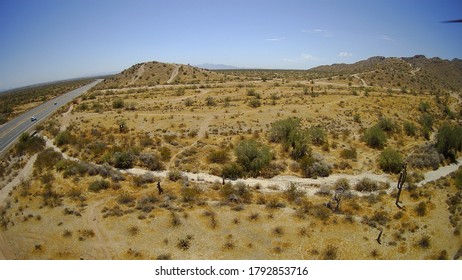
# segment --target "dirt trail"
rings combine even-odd
[[[33,165],[37,157],[37,153],[31,157],[25,166],[13,180],[0,190],[0,207],[3,206],[6,201],[11,190],[12,190],[21,183],[22,180],[27,180],[32,173]],[[16,259],[15,255],[8,242],[3,235],[3,229],[0,229],[0,259]]]
[[[176,66],[171,75],[168,81],[167,80],[167,84],[168,84],[172,83],[178,74],[180,66],[181,65],[176,65]]]
[[[62,114],[61,121],[60,131],[65,131],[69,125],[70,123],[70,115],[73,109],[73,105],[71,105],[68,111]]]
[[[116,258],[116,255],[112,249],[110,248],[111,242],[103,233],[99,226],[101,222],[101,214],[100,216],[101,211],[100,207],[106,203],[112,197],[107,197],[102,199],[95,203],[89,205],[86,211],[87,221],[89,225],[95,234],[95,236],[98,241],[99,249],[104,255],[106,259],[112,259]]]
[[[364,79],[361,78],[361,76],[360,78],[358,74],[353,74],[352,76],[360,80],[362,84],[362,86],[368,87],[366,86],[368,86]]]
[[[140,79],[145,70],[145,64],[143,63],[138,69],[136,74],[135,75],[129,83],[129,85],[133,85],[138,79]]]
[[[185,147],[178,152],[174,155],[171,158],[167,166],[167,169],[171,169],[177,156],[184,152],[186,150],[197,145],[198,141],[203,138],[205,137],[205,136],[211,120],[213,119],[213,116],[207,116],[201,124],[197,135],[197,140],[190,145]]]

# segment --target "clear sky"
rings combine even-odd
[[[373,56],[410,56],[421,54],[431,57],[438,56],[445,59],[462,58],[462,23],[443,24],[439,21],[462,18],[462,0],[312,0],[239,0],[235,1],[203,0],[158,0],[154,1],[132,0],[121,1],[73,0],[0,0],[0,90],[37,83],[122,70],[138,62],[153,61],[198,64],[207,63],[224,64],[249,68],[281,68],[306,69],[319,65],[337,63],[351,63]]]

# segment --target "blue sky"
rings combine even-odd
[[[462,1],[458,0],[368,0],[351,0],[347,1],[333,0],[302,1],[298,0],[264,1],[254,0],[223,1],[201,0],[126,1],[50,0],[0,0],[0,90],[37,83],[122,70],[136,63],[154,60],[168,62],[198,64],[207,63],[224,64],[250,68],[277,68],[306,69],[319,65],[337,63],[352,63],[375,55],[390,56],[410,56],[421,54],[431,57],[437,56],[448,59],[462,58],[462,24],[443,24],[439,21],[462,18]]]

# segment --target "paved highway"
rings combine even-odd
[[[40,122],[44,120],[61,107],[78,97],[102,81],[104,79],[99,79],[89,84],[61,95],[38,106],[8,122],[0,126],[0,154],[6,151],[22,133],[30,129]],[[36,118],[36,121],[31,121],[32,116]]]

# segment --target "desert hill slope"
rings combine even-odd
[[[166,84],[175,84],[198,83],[201,81],[217,81],[223,78],[222,74],[215,73],[202,69],[188,65],[165,63],[154,61],[150,62],[139,63],[134,65],[111,78],[105,80],[98,88],[113,88],[128,87],[151,86]]]
[[[416,92],[445,90],[456,91],[462,89],[462,62],[460,59],[446,60],[438,58],[427,58],[422,55],[418,55],[411,57],[403,57],[401,58],[377,56],[351,64],[341,64],[325,65],[313,68],[307,71],[312,72],[322,73],[326,75],[348,75],[357,74],[369,84],[367,85],[391,88],[399,88]]]

